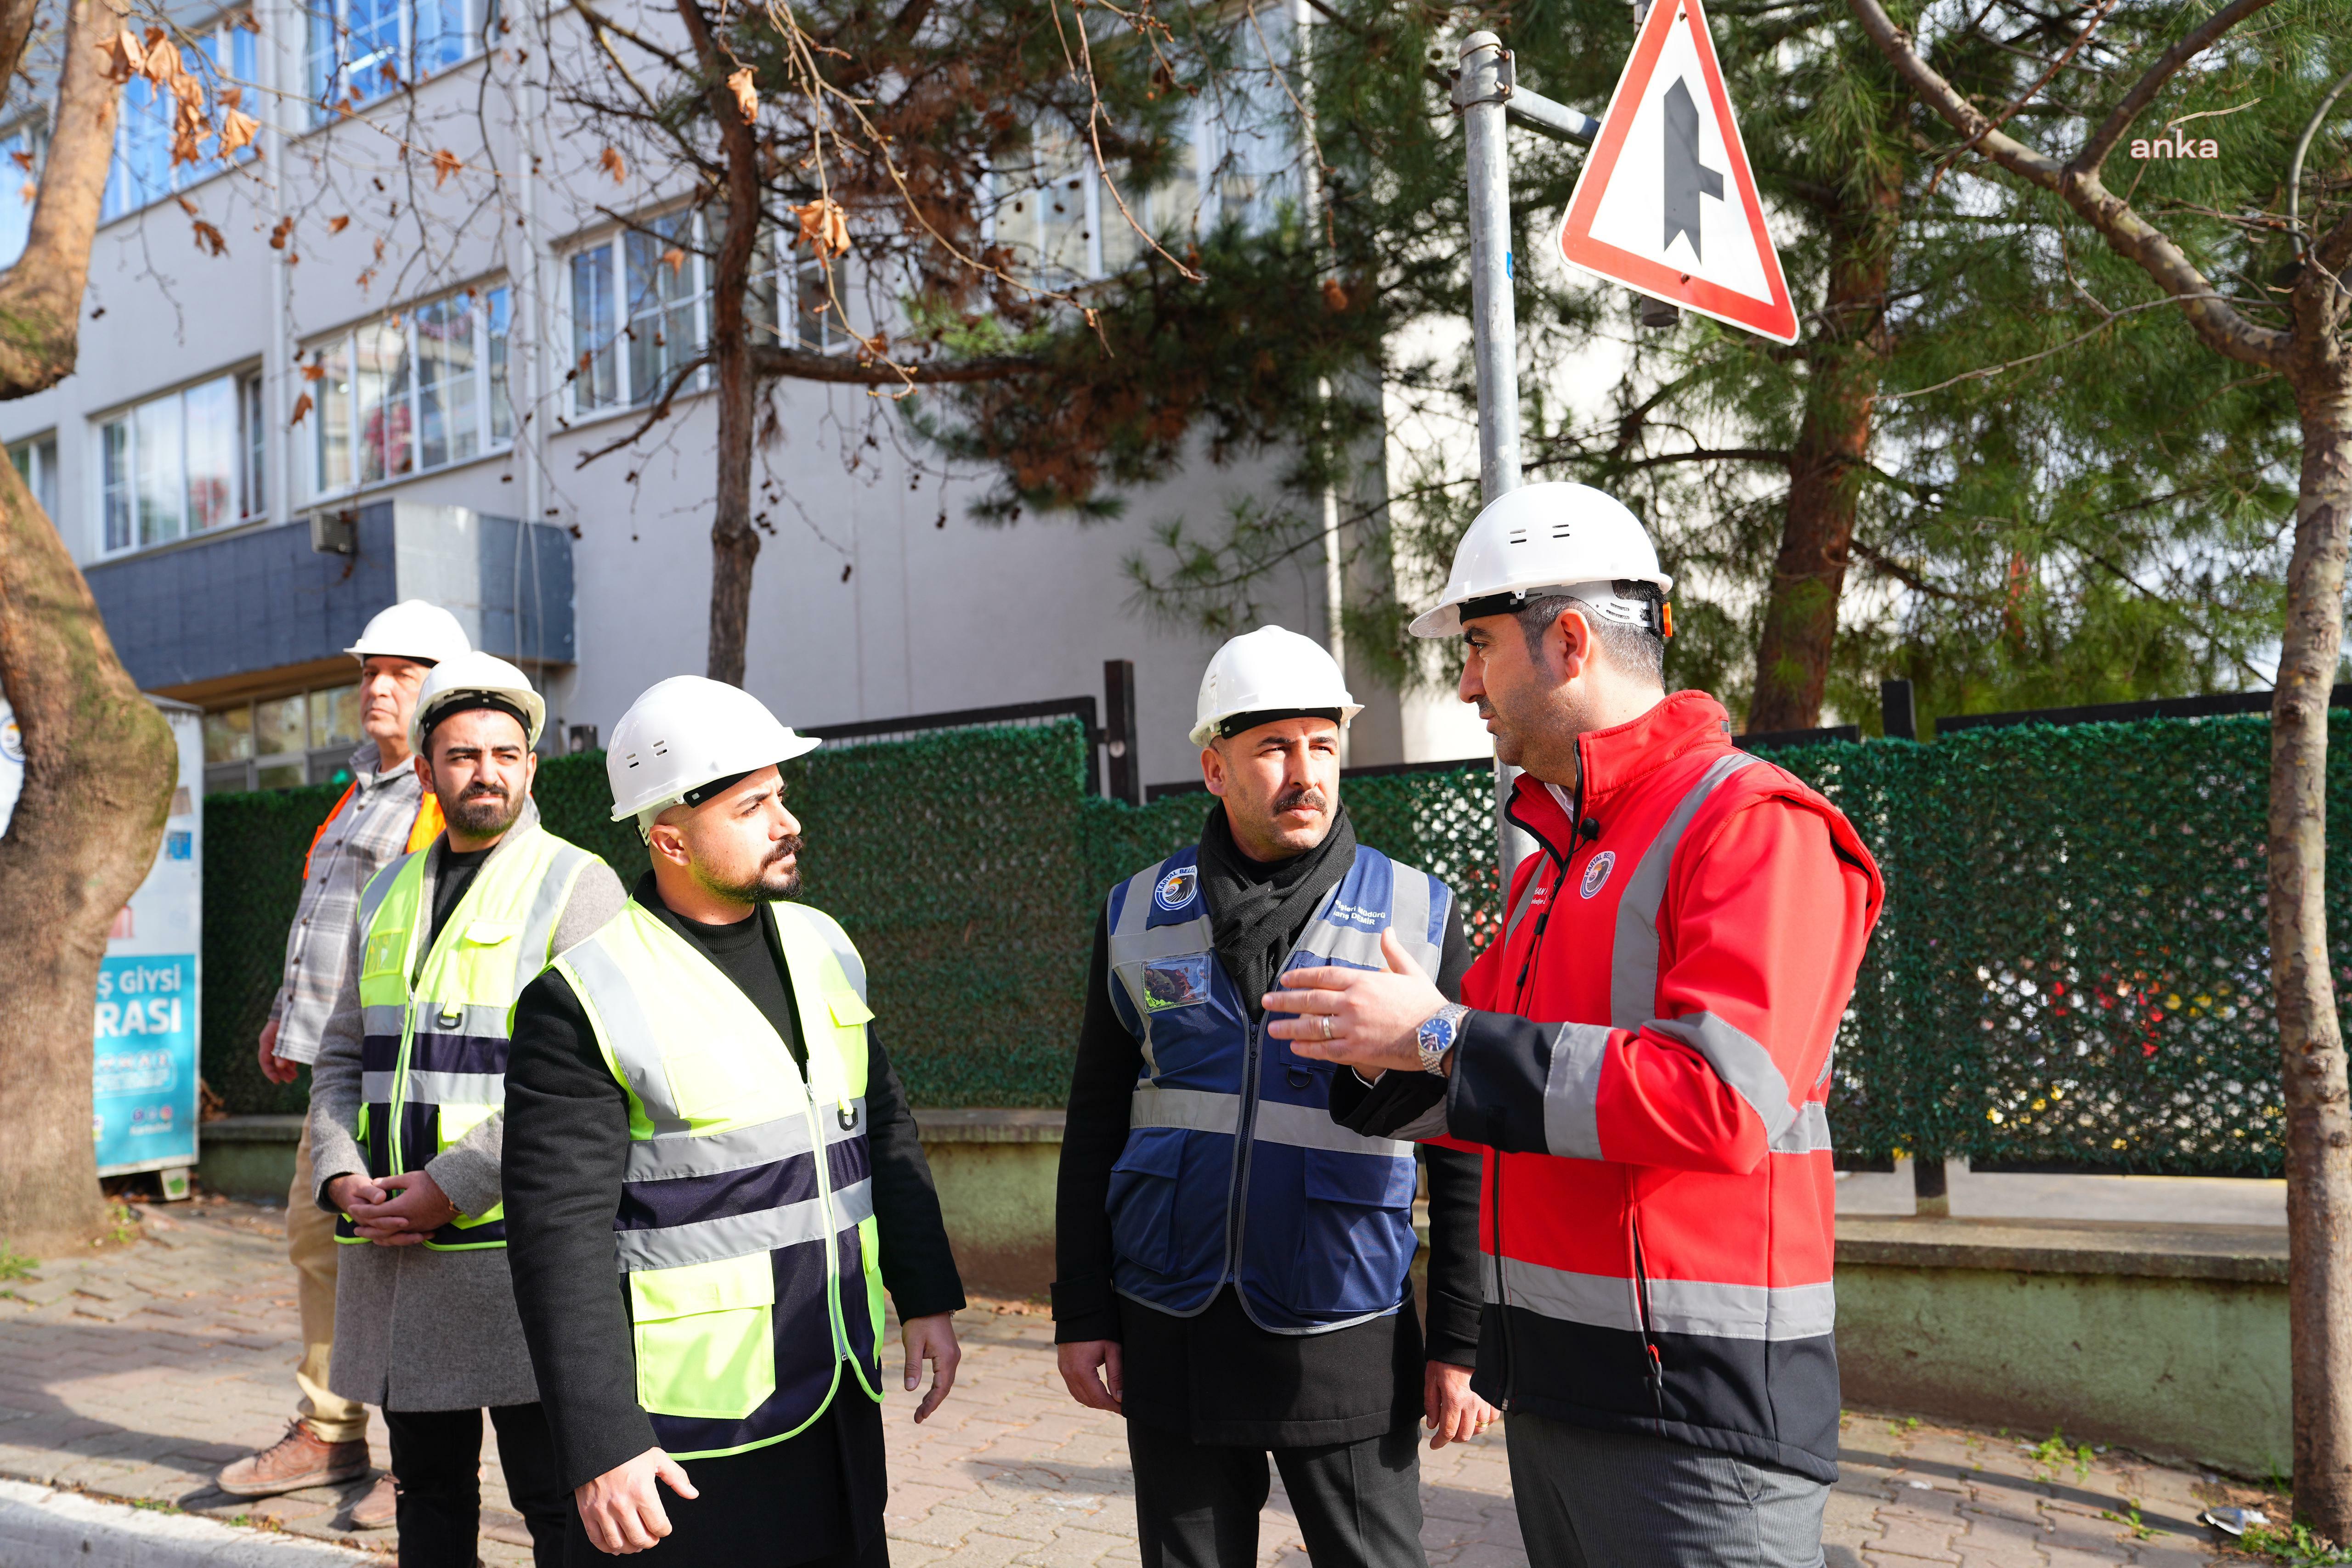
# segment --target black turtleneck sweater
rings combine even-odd
[[[1187,1434],[1195,1443],[1275,1448],[1360,1441],[1414,1420],[1422,1411],[1424,1361],[1475,1364],[1481,1304],[1476,1238],[1481,1163],[1473,1154],[1423,1146],[1431,1222],[1428,1341],[1412,1299],[1396,1313],[1318,1335],[1276,1335],[1250,1322],[1229,1285],[1199,1316],[1182,1319],[1115,1294],[1111,1281],[1113,1250],[1107,1203],[1111,1168],[1128,1140],[1129,1101],[1143,1067],[1139,1043],[1119,1020],[1108,994],[1107,928],[1098,915],[1060,1165],[1054,1302],[1057,1342],[1121,1341],[1127,1417]],[[1218,806],[1203,827],[1201,878],[1225,968],[1273,972],[1321,900],[1353,855],[1354,838],[1343,814],[1318,850],[1279,863],[1253,862],[1234,845]],[[1472,959],[1456,904],[1447,924],[1438,985],[1453,999]],[[1237,931],[1231,914],[1240,904],[1260,914],[1280,906],[1278,931],[1253,920]],[[1255,1018],[1263,988],[1240,987]]]

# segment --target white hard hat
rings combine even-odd
[[[1251,714],[1286,714],[1337,709],[1342,729],[1362,710],[1348,691],[1343,674],[1328,651],[1318,643],[1277,626],[1266,626],[1226,642],[1210,661],[1200,685],[1195,725],[1189,734],[1193,745],[1206,747],[1226,719]]]
[[[1610,618],[1642,624],[1647,618],[1647,606],[1615,596],[1611,584],[1628,580],[1650,583],[1664,594],[1673,580],[1662,571],[1654,546],[1638,518],[1622,504],[1601,491],[1580,484],[1550,482],[1521,486],[1492,501],[1477,516],[1456,549],[1440,603],[1411,622],[1410,631],[1419,638],[1437,638],[1459,634],[1465,602],[1498,599],[1492,608],[1473,608],[1470,619],[1514,609],[1513,596],[1533,597],[1539,591],[1573,594]]]
[[[470,642],[456,617],[444,608],[418,598],[393,604],[373,616],[356,643],[344,651],[362,661],[372,656],[393,656],[436,664],[470,652]]]
[[[491,706],[518,713],[527,732],[527,745],[536,748],[545,720],[545,702],[521,670],[510,663],[482,652],[462,652],[437,664],[425,681],[409,724],[409,742],[412,752],[425,754],[425,737],[435,714],[471,706]]]
[[[821,744],[783,726],[760,700],[734,685],[683,674],[660,681],[642,694],[617,723],[605,758],[614,800],[613,821],[638,817],[641,827],[650,826],[650,816],[716,781],[729,780],[807,753]]]

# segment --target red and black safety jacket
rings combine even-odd
[[[1847,820],[1822,797],[1778,766],[1733,747],[1721,706],[1694,690],[1675,694],[1633,722],[1580,737],[1580,781],[1572,791],[1522,775],[1507,812],[1541,844],[1513,878],[1506,929],[1467,973],[1461,997],[1468,1006],[1444,1110],[1449,1140],[1486,1151],[1483,1233],[1486,1319],[1475,1385],[1491,1402],[1589,1427],[1647,1432],[1835,1480],[1840,1395],[1832,1334],[1834,1179],[1825,1105],[1834,1038],[1884,895],[1878,870]]]

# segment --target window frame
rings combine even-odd
[[[246,425],[249,409],[242,392],[248,382],[259,378],[261,371],[249,363],[207,374],[89,416],[92,440],[85,461],[91,483],[93,559],[113,559],[169,547],[268,520],[266,496],[247,490],[245,455],[256,436]],[[205,528],[191,527],[193,508],[189,503],[189,451],[186,401],[190,393],[225,384],[231,418],[227,458],[232,491],[230,516]],[[178,528],[170,537],[141,540],[141,414],[172,404],[177,416]],[[127,540],[120,545],[110,542],[108,504],[117,494],[124,497]],[[121,431],[121,484],[110,479],[110,436]]]
[[[363,731],[347,740],[333,737],[320,731],[320,699],[349,692],[354,712],[362,706],[357,678],[331,685],[307,685],[292,691],[274,691],[205,709],[202,723],[204,792],[208,795],[236,790],[278,789],[348,780],[350,757],[366,740]],[[300,706],[303,744],[294,750],[258,754],[258,708],[291,701]],[[214,759],[210,752],[215,719],[241,711],[247,718],[243,728],[245,757]],[[298,767],[302,776],[298,780],[263,785],[259,779],[265,768],[274,772]]]
[[[452,4],[462,13],[457,52],[454,57],[425,70],[415,69],[419,0],[381,0],[394,11],[398,62],[396,78],[386,79],[382,66],[386,51],[380,46],[360,60],[345,57],[347,42],[353,37],[349,17],[354,0],[301,0],[295,9],[302,24],[300,96],[309,105],[309,124],[312,130],[331,124],[350,114],[361,113],[418,83],[462,68],[487,54],[489,31],[499,16],[499,0],[438,0],[445,10]],[[333,70],[321,75],[320,28],[329,28],[337,47]],[[370,92],[354,92],[348,84],[352,73],[371,69],[375,80]],[[331,89],[340,83],[345,89],[340,96]]]
[[[296,396],[310,395],[310,429],[299,437],[304,455],[299,464],[305,504],[342,499],[373,489],[509,454],[515,444],[513,279],[501,273],[416,300],[307,340],[296,352],[299,366],[326,365],[339,354],[347,391],[332,391],[333,371],[315,381],[299,373],[293,380]],[[420,321],[431,312],[459,299],[468,299],[473,325],[472,366],[464,375],[472,382],[473,451],[425,463],[426,413]],[[393,329],[402,335],[396,369],[380,373],[401,387],[407,466],[395,468],[387,456],[383,475],[364,478],[360,452],[363,435],[359,387],[361,335]],[[322,444],[331,427],[330,398],[348,399],[346,427],[348,481],[329,485]],[[379,407],[389,404],[390,386],[378,392]],[[505,418],[500,424],[499,392],[503,380]],[[447,430],[448,409],[441,416]]]
[[[61,504],[61,493],[58,487],[58,434],[55,426],[7,444],[7,455],[37,502],[55,522]]]
[[[628,298],[628,238],[646,236],[656,225],[691,212],[693,226],[683,266],[694,268],[696,280],[685,297],[696,306],[695,353],[708,347],[711,312],[710,238],[707,212],[671,207],[626,225],[602,229],[560,251],[557,340],[564,347],[563,410],[566,427],[593,423],[649,407],[657,388],[635,387],[630,329],[617,326],[604,345],[583,350],[576,289],[580,259],[601,252],[605,257],[612,311],[616,321],[625,309],[632,323],[658,316],[660,309],[638,310]],[[830,310],[813,316],[803,309],[803,300],[822,297],[822,287],[812,289],[804,280],[822,277],[826,262],[813,255],[803,255],[792,238],[772,226],[761,234],[747,306],[751,331],[785,346],[824,354],[848,353],[858,341]],[[611,356],[613,394],[583,406],[579,394],[591,356]],[[677,389],[677,397],[698,395],[714,385],[708,364]],[[795,325],[789,339],[782,329],[787,319]],[[838,281],[843,264],[837,259],[831,263]]]

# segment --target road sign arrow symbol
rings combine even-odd
[[[1699,111],[1685,79],[1678,77],[1664,97],[1663,110],[1664,141],[1663,204],[1664,226],[1660,249],[1671,245],[1678,234],[1687,238],[1695,257],[1703,260],[1700,202],[1702,195],[1722,200],[1725,191],[1723,173],[1702,163],[1699,141]]]

